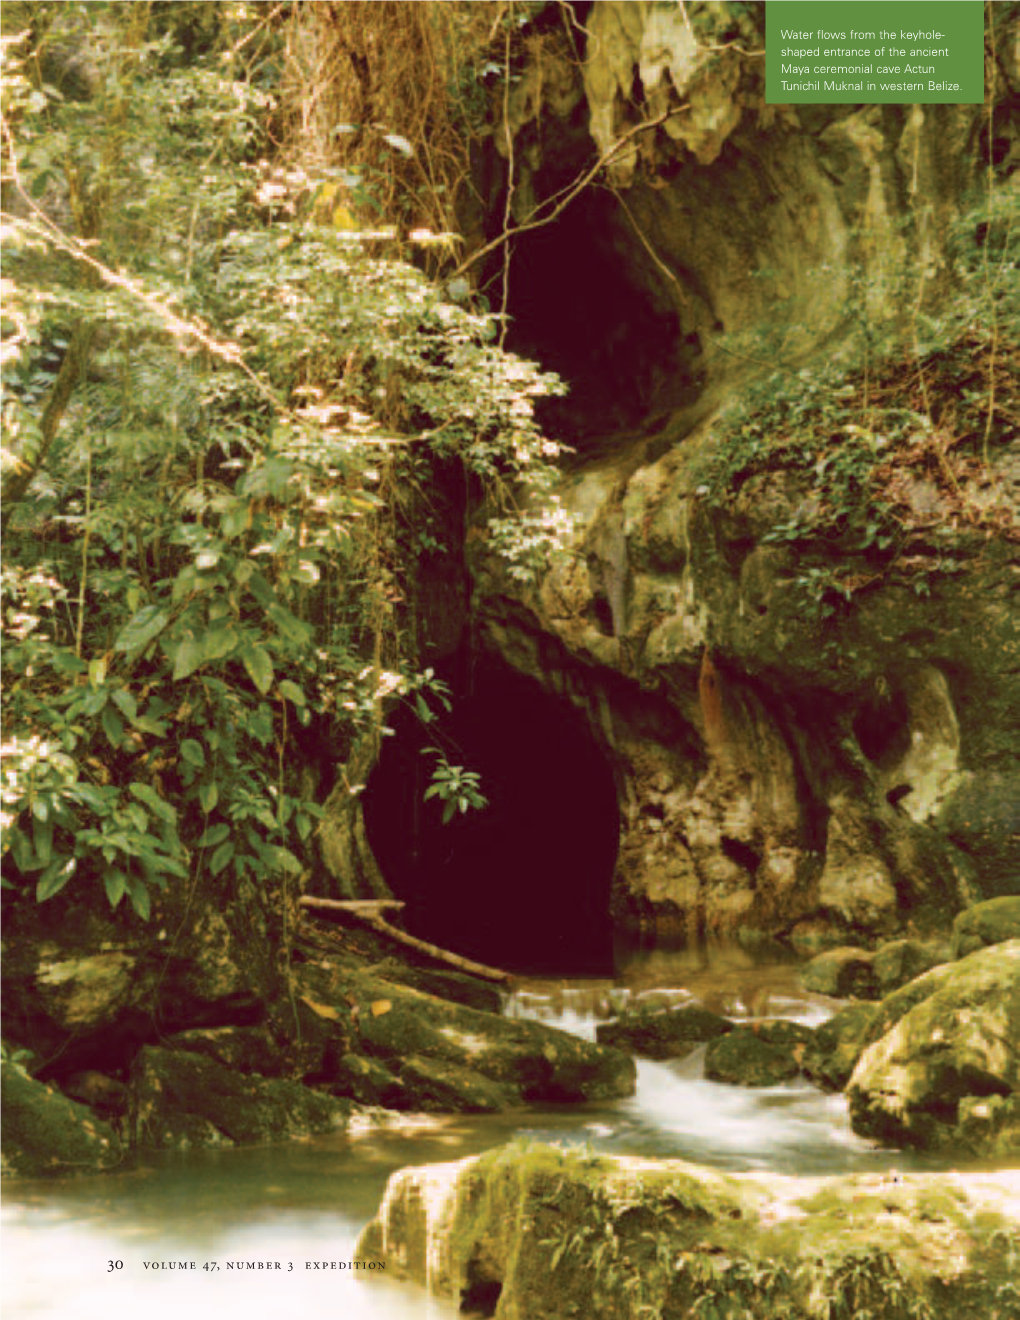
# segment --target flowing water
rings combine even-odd
[[[926,1167],[901,1152],[876,1150],[851,1134],[842,1097],[825,1096],[805,1083],[753,1090],[712,1084],[702,1078],[702,1051],[679,1062],[639,1063],[637,1094],[631,1099],[593,1106],[551,1108],[480,1117],[440,1117],[276,1147],[148,1156],[141,1168],[123,1175],[55,1183],[19,1182],[6,1189],[3,1212],[4,1320],[134,1320],[177,1320],[190,1307],[199,1320],[240,1305],[247,1320],[281,1316],[297,1305],[311,1318],[339,1312],[348,1320],[453,1320],[457,1306],[429,1298],[420,1290],[350,1266],[357,1234],[377,1209],[388,1175],[398,1167],[462,1158],[522,1135],[614,1153],[677,1157],[722,1168],[815,1174],[895,1167]],[[597,1020],[609,1016],[627,1001],[699,1002],[735,1018],[787,1017],[817,1025],[833,1006],[799,992],[791,967],[754,967],[746,957],[655,952],[623,961],[617,981],[531,982],[518,990],[507,1010],[592,1038]]]

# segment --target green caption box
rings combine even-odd
[[[766,99],[768,104],[836,103],[981,104],[984,99],[984,0],[766,0]]]

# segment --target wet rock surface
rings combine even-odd
[[[803,1057],[803,1072],[823,1090],[840,1091],[845,1087],[862,1052],[873,1039],[872,1030],[880,1010],[876,1003],[854,1003],[844,1007],[816,1029]]]
[[[511,1146],[456,1163],[403,1170],[392,1177],[378,1215],[359,1240],[358,1257],[371,1260],[384,1249],[393,1269],[447,1297],[460,1298],[468,1311],[486,1299],[485,1313],[510,1320],[606,1315],[726,1313],[736,1303],[749,1315],[813,1316],[820,1296],[847,1314],[977,1317],[990,1313],[1015,1285],[1016,1188],[1009,1176],[873,1175],[816,1179],[724,1175],[683,1161],[595,1157],[538,1146]]]
[[[952,941],[953,957],[960,958],[987,946],[1020,938],[1020,895],[995,898],[975,905],[958,914],[953,923]]]
[[[793,1079],[801,1072],[806,1052],[814,1039],[814,1029],[789,1021],[773,1021],[736,1028],[728,1034],[710,1042],[705,1055],[705,1075],[709,1080],[748,1086],[770,1086]]]
[[[185,1149],[208,1146],[261,1144],[329,1132],[344,1127],[350,1115],[350,1104],[314,1090],[294,1080],[243,1074],[228,1068],[212,1058],[180,1050],[143,1047],[131,1068],[132,1119],[138,1146],[153,1149]]]
[[[596,1038],[600,1043],[630,1052],[638,1056],[653,1059],[683,1058],[700,1044],[725,1034],[733,1029],[734,1024],[727,1019],[704,1008],[689,1006],[665,1010],[637,1010],[624,1013],[615,1021],[597,1025]]]
[[[800,980],[805,989],[836,998],[846,998],[873,999],[879,997],[878,985],[873,968],[874,954],[867,950],[850,947],[839,947],[821,952],[801,969]]]
[[[991,1154],[1020,1152],[1016,1097],[1020,1087],[1020,939],[980,950],[946,967],[936,968],[881,1004],[872,1031],[878,1028],[881,1036],[861,1054],[847,1087],[852,1125],[858,1133],[883,1141],[931,1149],[967,1149]]]
[[[107,1172],[122,1166],[126,1153],[118,1135],[109,1124],[98,1119],[93,1109],[70,1099],[54,1088],[37,1081],[5,1060],[0,1065],[4,1128],[3,1174],[27,1177],[68,1176],[78,1174]]]

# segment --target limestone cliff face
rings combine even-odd
[[[954,908],[974,894],[1017,891],[1015,716],[1020,707],[1015,613],[1016,545],[1001,508],[1014,503],[1019,475],[1015,424],[1002,426],[986,462],[945,481],[905,476],[897,517],[910,531],[895,562],[837,539],[776,537],[776,530],[811,512],[812,472],[789,463],[751,465],[730,490],[709,497],[704,465],[727,443],[718,412],[763,365],[816,363],[846,340],[855,318],[870,317],[894,338],[916,306],[937,310],[954,281],[949,234],[986,169],[987,111],[973,106],[766,107],[755,5],[689,5],[693,29],[677,5],[597,0],[587,16],[588,39],[572,65],[567,35],[547,39],[522,79],[499,138],[504,167],[512,153],[519,180],[510,200],[521,212],[557,191],[592,142],[606,158],[601,188],[514,250],[510,303],[518,344],[572,378],[574,400],[550,417],[577,445],[576,461],[558,493],[577,523],[572,547],[537,584],[522,588],[476,551],[475,598],[481,643],[585,710],[596,737],[617,768],[623,823],[615,908],[622,924],[703,932],[749,927],[810,935],[821,920],[878,934],[902,927],[918,912]],[[994,116],[997,186],[1009,193],[1016,129]],[[989,65],[991,100],[1009,93],[1003,57],[1016,33],[1003,23]],[[827,593],[837,570],[844,594]]]

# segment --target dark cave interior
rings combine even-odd
[[[616,791],[610,767],[591,737],[582,717],[569,705],[497,661],[481,659],[454,700],[452,712],[426,727],[406,704],[390,720],[391,733],[364,793],[364,813],[369,844],[394,895],[406,902],[405,923],[409,932],[466,956],[516,972],[536,974],[607,974],[612,970],[612,935],[608,904],[619,842],[619,821]],[[422,749],[440,745],[450,762],[478,772],[488,805],[443,822],[443,804],[436,798],[424,800],[435,758]]]
[[[665,289],[664,277],[654,269],[611,194],[594,190],[575,200],[553,224],[529,231],[514,239],[509,274],[507,310],[512,321],[506,346],[559,374],[570,387],[569,395],[541,402],[538,417],[547,432],[582,452],[618,432],[651,430],[672,411],[695,401],[704,383],[699,366],[702,346],[696,334],[687,334]]]

